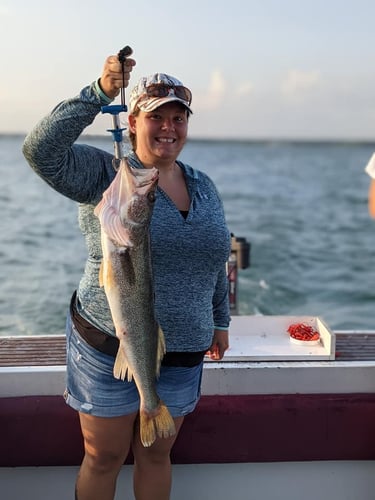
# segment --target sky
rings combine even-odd
[[[0,0],[0,133],[25,133],[60,101],[78,94],[81,89],[100,76],[106,57],[116,53],[126,45],[132,46],[137,64],[132,74],[131,87],[140,77],[157,72],[164,72],[179,78],[193,93],[192,114],[188,134],[193,138],[228,139],[298,139],[375,140],[375,0],[167,0],[139,0],[111,2],[92,0]],[[105,134],[110,125],[108,115],[100,115],[84,133]],[[121,120],[126,124],[126,115],[122,113]]]

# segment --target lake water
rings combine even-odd
[[[370,219],[367,210],[368,177],[363,170],[375,148],[375,144],[360,143],[191,141],[186,146],[180,159],[208,173],[215,182],[223,199],[229,228],[238,237],[245,237],[251,244],[251,267],[239,272],[238,314],[295,315],[318,315],[333,329],[371,330],[375,328],[374,314],[375,298],[375,220]],[[86,255],[82,237],[78,229],[76,204],[53,191],[30,168],[20,152],[24,136],[2,135],[0,139],[0,235],[0,335],[63,334],[67,307],[72,292],[76,287],[83,269]],[[105,137],[83,137],[82,141],[112,152],[111,136]]]

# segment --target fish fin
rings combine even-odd
[[[103,203],[99,208],[98,204],[98,210],[95,209],[94,213],[98,216],[100,222],[101,228],[109,239],[116,243],[117,245],[125,247],[133,247],[133,242],[131,241],[131,237],[129,229],[124,226],[120,216],[117,210],[113,206],[108,203]]]
[[[158,340],[157,351],[156,376],[159,377],[160,373],[160,368],[161,362],[166,352],[166,348],[164,334],[160,326],[159,325],[158,332]]]
[[[125,353],[123,348],[120,343],[116,357],[113,370],[114,377],[123,380],[127,379],[130,383],[133,378],[133,373],[130,367]]]
[[[107,287],[112,287],[115,282],[116,284],[115,274],[113,270],[113,267],[110,259],[106,259],[106,267],[104,264],[104,258],[103,258],[100,265],[99,272],[99,283],[100,287],[102,287],[106,284]]]
[[[159,414],[154,418],[157,433],[160,438],[165,438],[170,437],[176,434],[176,430],[174,421],[166,405],[161,401],[160,404]]]
[[[102,210],[105,203],[103,196],[102,198],[99,203],[98,203],[94,209],[94,213],[99,219]]]
[[[131,239],[130,231],[124,227],[121,220],[119,216],[113,216],[111,223],[101,227],[110,239],[118,245],[126,248],[130,248],[134,246],[134,245]]]
[[[157,414],[152,416],[143,411],[140,412],[140,435],[141,441],[144,447],[148,447],[152,445],[158,436],[161,438],[167,438],[176,434],[176,430],[173,418],[164,403],[161,402],[157,410]]]

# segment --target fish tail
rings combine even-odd
[[[133,378],[133,374],[130,368],[123,348],[120,342],[114,365],[113,371],[114,377],[118,379],[125,380],[126,377],[129,382],[131,382]]]
[[[160,402],[159,406],[155,413],[151,415],[146,412],[141,410],[140,415],[140,435],[143,446],[148,447],[152,445],[158,436],[161,438],[167,438],[176,434],[176,430],[173,418],[164,403]]]
[[[162,402],[160,402],[159,413],[155,418],[155,424],[158,436],[161,438],[167,438],[172,436],[176,434],[176,430],[175,426],[174,421],[166,405]]]

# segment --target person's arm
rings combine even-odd
[[[83,89],[78,96],[64,101],[55,107],[53,111],[41,120],[27,136],[24,142],[23,149],[24,156],[36,173],[55,189],[62,194],[80,202],[90,202],[97,198],[96,187],[104,185],[109,180],[103,178],[111,160],[111,155],[98,150],[90,146],[74,144],[84,129],[92,123],[103,105],[108,105],[119,92],[122,82],[122,71],[117,56],[110,56],[106,61],[100,79]],[[126,65],[125,80],[125,85],[128,85],[131,70],[134,64],[134,60],[129,60]]]
[[[95,182],[95,177],[102,171],[103,163],[98,161],[94,148],[87,146],[74,144],[84,129],[93,122],[101,107],[101,102],[93,84],[84,88],[78,96],[62,102],[49,114],[40,121],[27,136],[23,145],[23,153],[26,159],[35,172],[57,191],[66,196],[80,202],[89,201],[91,195],[83,190],[86,185],[88,190]]]
[[[368,207],[369,213],[372,218],[375,218],[375,179],[371,179],[368,196]]]
[[[212,308],[214,327],[213,337],[212,342],[207,354],[212,360],[219,360],[223,358],[225,352],[229,346],[229,327],[230,321],[229,288],[229,283],[227,273],[227,262],[230,252],[230,233],[226,227],[224,207],[218,191],[214,183],[206,176],[208,183],[208,189],[212,191],[212,196],[217,199],[211,212],[211,216],[216,217],[216,225],[223,228],[223,232],[220,238],[221,244],[225,246],[221,249],[227,252],[226,261],[222,263],[220,270],[218,272],[214,291],[212,299]]]
[[[371,217],[375,218],[375,154],[373,154],[365,169],[365,171],[371,178],[368,194],[368,210]]]
[[[219,360],[223,358],[225,352],[229,346],[229,326],[230,320],[229,305],[228,280],[225,266],[224,265],[219,274],[213,298],[213,300],[214,333],[212,343],[207,354],[214,360]]]

